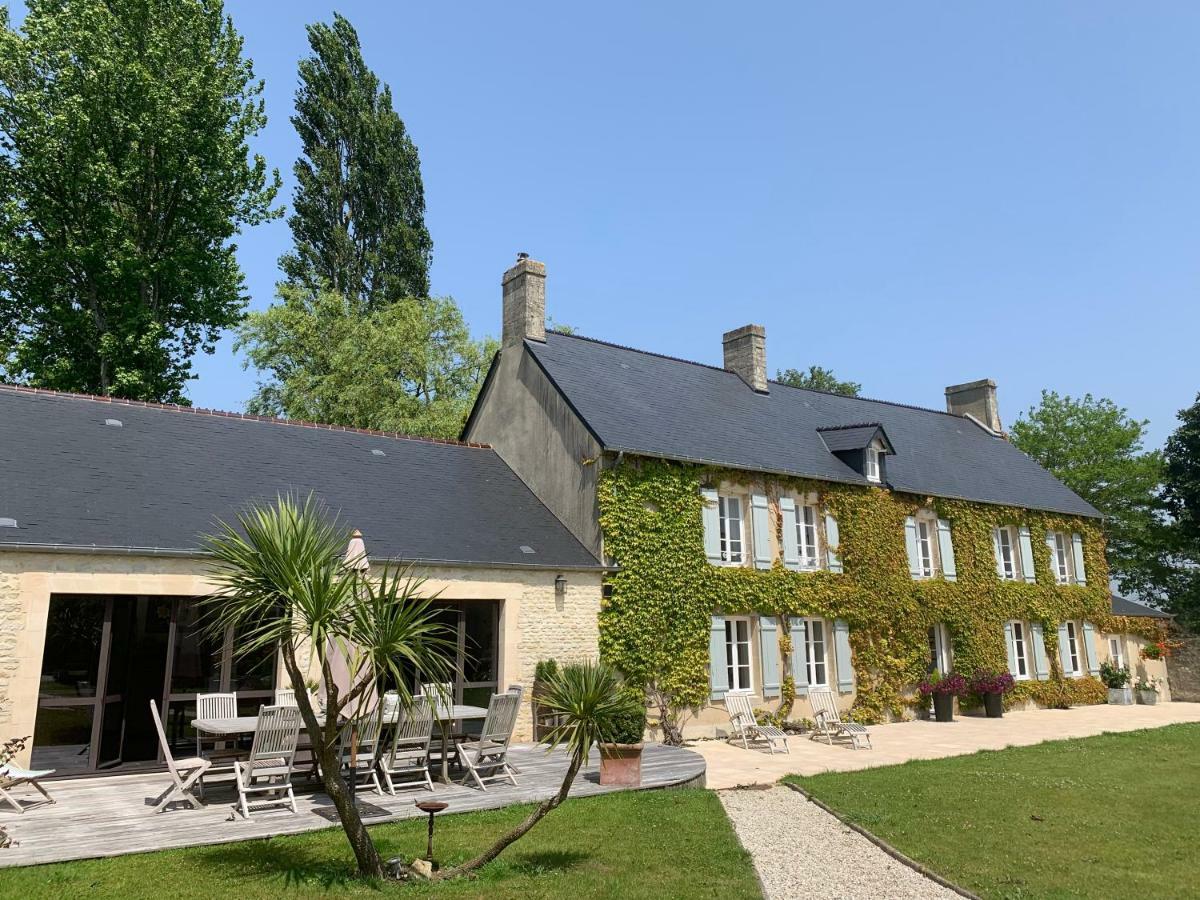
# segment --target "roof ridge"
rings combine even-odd
[[[722,367],[629,346],[580,334],[547,329],[547,333],[565,337],[578,339],[598,344],[654,357],[696,366],[736,376],[737,375]],[[964,419],[961,415],[914,404],[868,397],[844,395],[836,392],[810,388],[801,388],[768,378],[768,383],[789,389],[874,403],[938,414],[958,419]]]
[[[493,449],[490,444],[405,434],[400,432],[361,428],[302,420],[260,415],[207,408],[129,399],[78,392],[63,391],[15,384],[0,384],[0,391],[87,400],[121,406],[163,410],[212,417],[233,419],[271,424],[367,435],[395,439],[480,449]]]

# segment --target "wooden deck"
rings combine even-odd
[[[235,811],[236,794],[230,782],[210,783],[206,788],[206,807],[195,811],[179,803],[159,815],[151,812],[150,802],[171,783],[166,772],[67,780],[47,783],[56,804],[31,808],[21,815],[0,807],[0,819],[18,845],[0,852],[0,868],[228,842],[309,831],[332,826],[316,811],[332,806],[324,793],[306,787],[303,777],[296,779],[298,813],[279,808],[253,813],[248,821]],[[361,789],[359,800],[386,809],[389,815],[367,820],[371,824],[422,815],[413,802],[433,798],[450,803],[448,813],[474,811],[543,800],[558,789],[567,764],[565,753],[527,745],[513,748],[509,759],[520,769],[519,786],[491,782],[486,792],[460,785],[437,785],[434,794],[422,789],[399,790],[395,797]],[[663,788],[703,782],[706,764],[700,755],[685,749],[646,744],[643,759],[643,789]],[[571,796],[589,796],[618,790],[599,785],[597,753],[572,786]],[[41,797],[25,787],[17,792],[23,801]]]

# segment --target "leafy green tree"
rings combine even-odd
[[[775,380],[779,383],[793,387],[827,392],[845,396],[858,397],[863,386],[859,383],[839,380],[832,371],[812,364],[807,371],[802,372],[792,368],[778,371]]]
[[[232,237],[242,228],[279,215],[271,206],[280,183],[260,156],[249,154],[248,141],[266,125],[261,85],[219,0],[31,0],[20,31],[10,28],[7,9],[0,7],[0,369],[7,378],[47,387],[150,400],[186,402],[182,394],[197,349],[211,353],[220,331],[240,320],[246,300]]]
[[[1163,473],[1162,453],[1143,449],[1147,421],[1129,418],[1127,411],[1107,399],[1094,399],[1090,393],[1079,399],[1043,390],[1040,404],[1031,408],[1012,425],[1010,437],[1014,445],[1040,463],[1107,517],[1107,555],[1111,574],[1123,591],[1151,597],[1158,593],[1155,586],[1162,583],[1168,563],[1162,551],[1163,508],[1159,494]]]
[[[425,203],[418,151],[393,107],[391,92],[364,63],[357,33],[349,21],[336,13],[332,24],[317,23],[307,27],[312,56],[302,60],[292,122],[300,138],[303,154],[293,167],[297,182],[290,222],[295,248],[280,260],[288,283],[314,291],[327,288],[369,311],[405,298],[428,296],[432,242],[424,222]]]
[[[447,438],[458,436],[496,350],[493,342],[474,342],[456,304],[448,298],[404,299],[364,313],[353,302],[331,291],[311,293],[302,287],[281,285],[281,302],[261,312],[252,312],[240,328],[236,347],[246,349],[249,362],[269,375],[247,407],[252,412],[327,423]]]
[[[1194,627],[1200,625],[1200,394],[1194,403],[1179,413],[1180,425],[1167,440],[1164,456],[1165,463],[1164,500],[1172,519],[1168,531],[1167,545],[1174,554],[1175,566],[1164,581],[1162,592],[1166,608]]]

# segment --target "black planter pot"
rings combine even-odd
[[[954,699],[952,695],[935,693],[933,696],[935,719],[938,722],[953,722],[953,703]]]
[[[999,718],[1003,716],[1003,695],[999,693],[987,693],[983,695],[983,704],[987,718]]]

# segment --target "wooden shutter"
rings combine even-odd
[[[1060,662],[1062,673],[1066,675],[1070,666],[1070,656],[1069,639],[1067,625],[1065,622],[1058,625],[1058,638]]]
[[[783,555],[783,562],[785,567],[794,571],[800,569],[800,559],[797,535],[798,514],[795,502],[791,497],[781,497],[779,503],[781,518],[781,524]]]
[[[723,617],[712,615],[710,629],[710,696],[712,700],[721,700],[729,689],[726,650],[726,644],[725,623]]]
[[[721,564],[719,511],[718,506],[718,495],[715,489],[703,488],[701,492],[702,502],[702,517],[705,553],[709,563]]]
[[[771,569],[772,557],[770,535],[768,501],[765,495],[756,494],[751,496],[751,516],[753,532],[754,552],[755,567],[759,569]]]
[[[999,578],[1004,579],[1005,575],[1004,571],[1000,537],[1000,527],[995,527],[992,532],[993,546],[997,574]]]
[[[1091,622],[1086,621],[1082,622],[1082,640],[1084,653],[1087,661],[1088,673],[1093,676],[1099,676],[1099,659],[1096,641],[1096,631],[1094,626]]]
[[[1032,652],[1033,666],[1036,679],[1044,681],[1049,679],[1049,666],[1045,646],[1043,627],[1039,621],[1030,624],[1031,639],[1026,643],[1031,643],[1033,648]]]
[[[922,578],[922,571],[920,563],[918,548],[918,535],[916,517],[908,516],[905,521],[905,542],[910,570],[910,576],[914,579]]]
[[[775,617],[761,616],[759,620],[759,635],[761,666],[763,687],[761,695],[765,698],[775,698],[780,696],[780,667],[777,623]]]
[[[838,687],[840,693],[847,693],[853,691],[854,681],[854,676],[850,644],[848,623],[839,619],[834,621],[834,640]]]
[[[838,523],[832,514],[826,512],[825,517],[827,565],[829,572],[839,573],[843,572],[843,565],[839,555],[840,541]]]
[[[807,624],[805,620],[800,618],[791,618],[789,632],[792,645],[792,673],[797,696],[806,696],[808,692],[807,651]]]
[[[1036,583],[1036,576],[1030,531],[1027,526],[1020,526],[1018,531],[1022,569],[1025,582],[1030,583]]]
[[[1083,551],[1083,542],[1081,534],[1076,532],[1071,535],[1075,573],[1074,583],[1083,586],[1087,584]]]
[[[1018,677],[1017,657],[1016,654],[1014,630],[1011,622],[1004,622],[1004,633],[1007,650],[1009,672],[1014,678]]]
[[[943,577],[949,581],[956,581],[956,569],[951,530],[949,520],[938,518],[937,523],[938,540]]]

